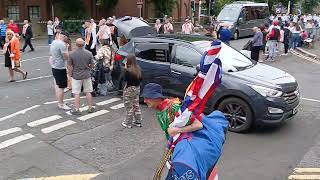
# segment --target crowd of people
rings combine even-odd
[[[293,50],[304,45],[311,46],[313,39],[315,35],[315,28],[319,28],[319,16],[315,15],[311,17],[310,13],[307,17],[306,15],[300,16],[292,15],[288,15],[280,16],[282,15],[275,16],[271,15],[269,19],[270,23],[263,24],[259,27],[254,27],[253,30],[255,34],[252,40],[251,57],[252,59],[257,61],[261,60],[274,61],[276,56],[277,56],[277,52],[282,51],[284,56],[288,55],[288,52]],[[264,58],[262,54],[266,56]]]
[[[160,34],[171,34],[175,33],[188,34],[194,34],[194,35],[198,34],[199,31],[203,29],[203,28],[196,20],[194,24],[191,22],[190,17],[187,17],[181,27],[181,31],[177,30],[175,31],[172,22],[173,24],[173,19],[174,18],[165,16],[163,19],[157,19],[155,22],[154,28],[157,33]]]

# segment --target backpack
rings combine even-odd
[[[273,28],[272,31],[274,31],[274,36],[269,38],[271,39],[269,40],[274,40],[279,41],[280,35],[280,30],[277,28]]]

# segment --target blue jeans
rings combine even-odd
[[[269,40],[269,54],[268,59],[273,59],[276,55],[276,50],[277,46],[276,48],[277,41],[275,40]]]
[[[296,49],[297,45],[298,46],[300,38],[299,33],[292,33],[292,43],[291,48]]]
[[[48,44],[50,45],[52,43],[53,39],[53,35],[48,35]]]

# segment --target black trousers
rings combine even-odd
[[[252,46],[251,53],[251,59],[257,61],[259,60],[259,53],[261,49],[261,46]]]
[[[31,38],[25,38],[25,43],[22,49],[22,51],[24,51],[28,45],[29,45],[29,46],[33,52],[34,49],[31,43]]]
[[[286,43],[285,41],[284,46],[284,51],[286,55],[288,52],[289,47],[289,43]]]
[[[119,44],[118,43],[117,36],[116,35],[112,35],[112,41],[114,42],[118,49],[119,49]]]

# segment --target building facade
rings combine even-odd
[[[63,3],[63,1],[47,0],[0,0],[0,19],[13,19],[16,21],[21,22],[26,19],[33,20],[42,21],[46,21],[53,18],[55,16],[61,17],[61,11],[59,3]],[[100,19],[102,17],[106,17],[114,15],[118,17],[127,15],[132,16],[141,16],[145,19],[161,18],[155,16],[155,8],[152,1],[146,0],[119,0],[116,6],[111,10],[106,10],[105,8],[96,5],[97,0],[81,0],[83,1],[86,13],[89,17],[88,18]],[[175,19],[182,20],[186,17],[191,16],[191,0],[177,0],[175,7],[172,11],[172,17]]]

